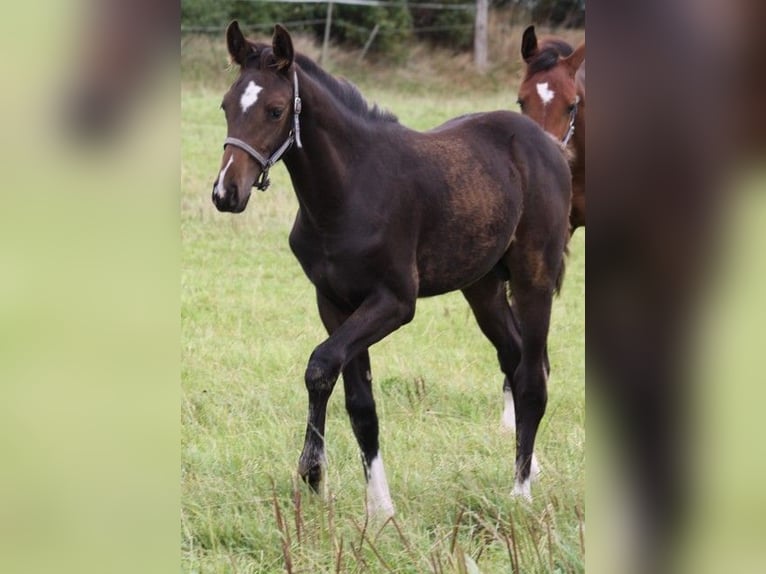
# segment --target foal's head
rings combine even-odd
[[[278,24],[275,29],[272,45],[252,43],[245,39],[236,20],[227,27],[226,36],[228,49],[232,62],[239,66],[239,75],[224,97],[221,105],[227,120],[227,138],[218,176],[213,185],[212,200],[219,211],[242,212],[247,205],[253,186],[263,190],[268,185],[267,170],[293,143],[294,114],[300,110],[294,108],[295,86],[293,63],[294,51],[289,33]]]
[[[522,113],[533,119],[547,132],[559,141],[563,141],[567,135],[578,104],[578,99],[575,75],[585,58],[585,43],[574,50],[566,42],[556,39],[544,39],[539,45],[533,26],[528,26],[523,35],[521,52],[526,65],[525,75],[519,89],[518,100]]]

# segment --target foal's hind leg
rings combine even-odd
[[[496,349],[501,369],[505,375],[503,387],[504,407],[501,421],[504,428],[512,431],[516,428],[514,404],[511,381],[521,358],[521,344],[518,323],[508,302],[505,282],[494,273],[490,273],[464,290],[463,293],[470,305],[480,328]]]
[[[506,430],[516,430],[516,417],[512,386],[511,382],[521,360],[521,349],[520,326],[512,308],[509,304],[505,282],[492,273],[462,291],[470,305],[480,328],[496,349],[501,369],[505,375],[503,386],[504,406],[501,422]],[[533,479],[539,472],[539,466],[533,453],[531,466]]]
[[[555,250],[547,257],[543,251],[525,250],[516,245],[515,253],[509,253],[508,260],[511,277],[511,284],[516,304],[514,307],[521,331],[521,359],[512,379],[513,396],[515,400],[517,432],[516,439],[516,479],[513,493],[531,499],[531,476],[534,464],[533,460],[534,444],[539,424],[545,411],[547,400],[547,371],[545,357],[553,295],[562,255],[563,249],[557,254]]]

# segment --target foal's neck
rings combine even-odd
[[[302,148],[293,147],[284,157],[285,164],[290,174],[294,189],[302,209],[317,226],[327,225],[337,216],[339,207],[351,191],[349,173],[360,160],[366,150],[364,146],[369,130],[360,119],[350,115],[327,89],[298,67],[298,75],[302,105],[300,120]]]

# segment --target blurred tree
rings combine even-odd
[[[355,47],[362,47],[377,23],[380,27],[379,33],[371,47],[371,51],[391,55],[403,50],[403,42],[411,37],[460,50],[471,49],[473,41],[475,9],[434,9],[433,4],[454,5],[473,4],[475,0],[401,0],[400,4],[392,6],[359,6],[335,4],[331,37],[334,42]],[[181,0],[182,24],[187,27],[222,27],[235,18],[241,22],[245,30],[266,29],[277,22],[294,23],[289,26],[291,31],[310,32],[320,41],[324,31],[324,20],[327,10],[327,3],[295,3],[263,2],[248,0]],[[585,0],[490,0],[493,8],[516,8],[528,11],[533,23],[567,27],[582,27],[585,21]]]

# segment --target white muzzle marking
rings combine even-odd
[[[229,160],[225,166],[221,171],[218,178],[215,189],[215,193],[219,198],[223,199],[225,195],[225,189],[223,184],[226,172],[233,162],[233,153],[229,159]]]

